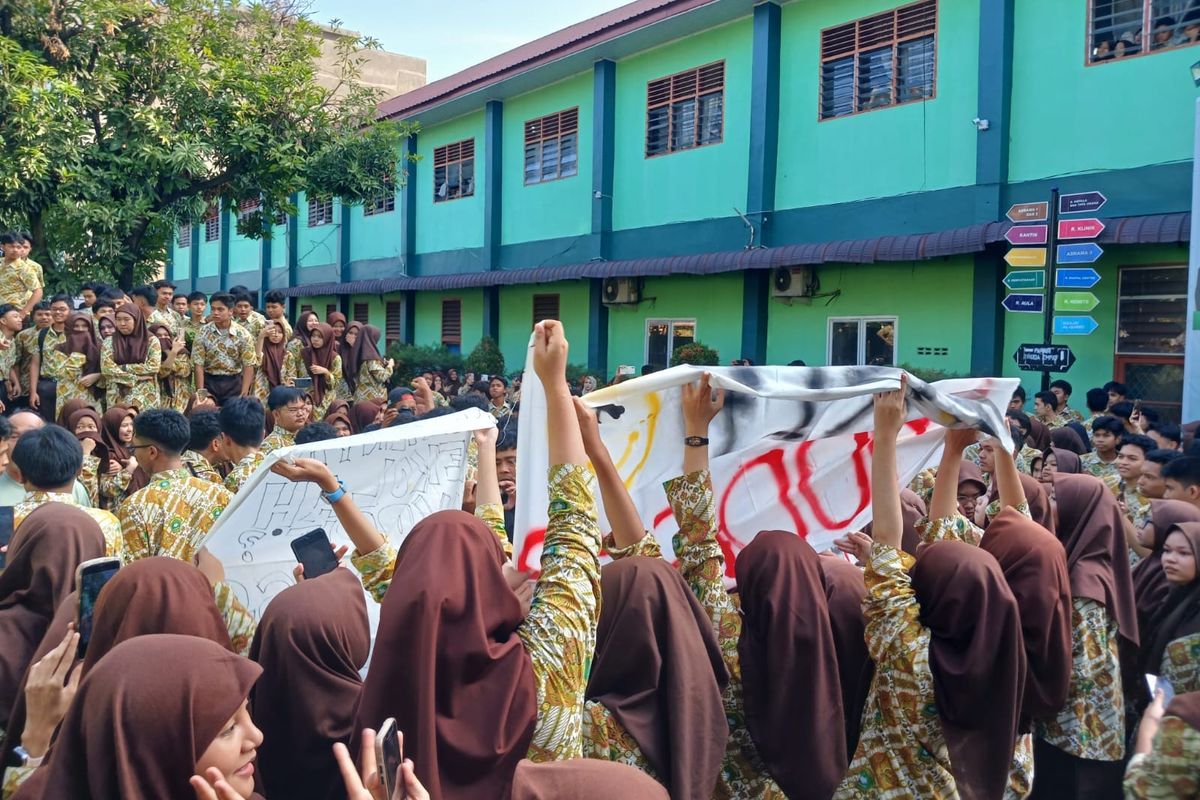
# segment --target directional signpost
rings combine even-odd
[[[1056,263],[1061,264],[1090,264],[1098,260],[1104,251],[1099,245],[1093,242],[1062,244],[1057,246]]]
[[[1100,235],[1106,226],[1100,219],[1094,218],[1059,220],[1057,230],[1057,238],[1065,240],[1086,239],[1091,239]]]
[[[1020,370],[1031,371],[1042,371],[1067,372],[1075,362],[1076,358],[1068,345],[1021,344],[1013,357]]]
[[[1014,245],[1045,245],[1048,240],[1048,227],[1045,223],[1036,225],[1025,225],[1013,226],[1005,235],[1008,242]]]
[[[1097,191],[1068,194],[1059,196],[1059,214],[1083,213],[1094,213],[1104,206],[1107,200],[1105,195]]]
[[[1045,267],[1047,262],[1047,247],[1017,247],[1009,250],[1005,255],[1005,262],[1012,267]]]
[[[1054,311],[1059,312],[1089,312],[1099,305],[1099,299],[1091,292],[1057,292],[1054,298]]]
[[[1090,316],[1075,316],[1069,317],[1055,316],[1053,320],[1053,333],[1058,336],[1073,335],[1089,335],[1098,328],[1098,323]]]
[[[1011,290],[1040,290],[1045,288],[1045,270],[1025,270],[1023,271],[1014,271],[1007,274],[1003,281],[1004,285]]]
[[[1007,311],[1019,313],[1042,313],[1043,309],[1043,295],[1039,294],[1008,294],[1001,303]]]
[[[1095,286],[1100,280],[1100,276],[1094,268],[1059,268],[1055,274],[1055,289],[1089,289]]]
[[[1008,219],[1015,223],[1028,222],[1045,222],[1049,215],[1049,203],[1045,201],[1012,205],[1007,212]]]

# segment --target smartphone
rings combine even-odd
[[[1134,399],[1132,406],[1133,411],[1136,412],[1140,411],[1142,401],[1139,399]]]
[[[396,776],[403,759],[398,730],[395,718],[388,718],[381,726],[376,736],[375,742],[377,766],[384,789],[384,796],[389,798],[405,800],[406,794],[401,787],[398,794],[393,794],[396,790]]]
[[[4,506],[0,508],[0,547],[7,547],[11,541],[14,529],[14,508],[11,506]],[[0,569],[3,569],[6,565],[7,552],[0,552]]]
[[[1174,697],[1175,693],[1172,685],[1168,680],[1159,676],[1151,674],[1146,674],[1145,677],[1150,693],[1152,699],[1157,689],[1161,689],[1164,695],[1163,704],[1164,708],[1169,704]]]
[[[312,377],[299,377],[294,379],[294,388],[305,390],[312,387]]]
[[[103,557],[82,562],[76,569],[76,585],[79,601],[77,628],[80,637],[77,652],[80,659],[84,657],[92,632],[95,605],[99,594],[104,585],[116,575],[120,567],[120,559],[113,557]]]
[[[337,567],[338,563],[328,537],[323,529],[317,528],[293,540],[290,544],[297,560],[303,567],[305,578],[315,578],[330,572]]]
[[[626,365],[618,366],[617,375],[620,376],[631,376],[635,374],[634,367]]]

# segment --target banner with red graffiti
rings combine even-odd
[[[673,559],[672,536],[677,530],[662,483],[681,474],[685,446],[679,388],[709,371],[714,387],[726,389],[725,407],[712,423],[709,446],[720,538],[732,574],[733,556],[761,530],[794,530],[819,550],[828,548],[835,538],[870,521],[870,474],[874,393],[898,388],[901,370],[883,367],[697,367],[681,366],[592,392],[583,399],[597,410],[601,434],[646,526],[656,537],[668,559]],[[1011,447],[1004,411],[1018,381],[1014,379],[960,379],[928,383],[909,376],[908,420],[898,443],[899,476],[904,485],[939,457],[946,427],[972,427],[998,436]],[[519,568],[537,570],[547,515],[547,465],[545,395],[529,361],[522,386],[514,556]],[[601,509],[601,530],[609,531]]]

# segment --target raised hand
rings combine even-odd
[[[886,436],[894,439],[898,434],[905,421],[906,411],[907,374],[902,372],[900,388],[896,390],[879,393],[874,395],[874,430],[877,439]]]
[[[211,767],[206,772],[205,776],[193,775],[189,782],[193,789],[197,800],[247,800],[226,781],[218,769]]]
[[[547,392],[560,388],[566,391],[565,372],[569,347],[561,321],[545,320],[535,325],[534,352],[534,368]]]
[[[685,384],[682,388],[682,409],[685,425],[685,434],[689,436],[706,436],[711,422],[722,409],[725,401],[725,391],[721,389],[716,390],[715,396],[710,384],[711,377],[709,373],[705,373],[696,384]]]
[[[842,552],[854,556],[859,562],[864,564],[868,562],[873,541],[871,537],[864,533],[857,531],[851,531],[844,537],[835,540],[834,545]]]
[[[79,637],[72,622],[62,641],[44,657],[30,667],[25,689],[27,720],[21,743],[31,756],[39,757],[45,754],[54,730],[61,721],[75,694],[79,684],[81,669],[74,669]]]
[[[573,402],[585,448],[591,457],[596,446],[603,446],[599,430],[598,416],[595,410],[578,397],[572,397]]]
[[[271,466],[271,471],[294,482],[310,482],[317,483],[326,493],[335,491],[338,487],[337,480],[327,465],[317,459],[309,458],[294,458],[290,460],[280,460]]]
[[[978,441],[978,431],[971,429],[952,428],[947,430],[945,441],[945,447],[949,450],[960,453],[968,447],[974,444]]]

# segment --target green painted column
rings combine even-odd
[[[220,226],[218,275],[221,292],[227,291],[229,283],[231,226],[236,219],[230,210],[226,202],[221,200],[219,210]]]
[[[409,160],[417,155],[417,134],[413,134],[402,143],[402,151],[406,176],[405,184],[400,193],[400,253],[402,260],[404,274],[412,274],[411,265],[413,255],[415,251],[416,221],[416,210],[417,206],[415,172],[419,165]]]
[[[337,267],[340,282],[344,284],[350,281],[350,262],[352,206],[343,200],[337,200],[339,232],[338,232]],[[351,296],[342,292],[339,296],[339,307],[341,311],[349,320],[351,311]]]
[[[608,60],[600,60],[595,63],[593,70],[593,106],[592,221],[591,226],[592,242],[592,258],[606,260],[611,256],[612,213],[614,176],[615,101],[616,83],[616,63]]]
[[[608,308],[603,302],[603,279],[590,279],[589,294],[588,337],[588,368],[604,376],[608,376],[608,357],[609,331]]]
[[[299,285],[298,241],[298,222],[299,216],[298,209],[292,213],[288,215],[286,232],[288,287],[295,287]],[[295,318],[298,314],[299,303],[297,298],[292,298],[292,317]],[[289,198],[289,202],[295,209],[298,203],[298,193],[293,193]]]
[[[484,220],[483,259],[486,270],[499,269],[499,259],[502,242],[502,218],[503,200],[502,191],[503,169],[503,102],[496,100],[488,101],[485,107],[484,130]]]
[[[199,278],[199,245],[201,234],[201,226],[198,224],[192,224],[191,229],[191,243],[189,249],[189,278],[192,291],[196,291]]]

